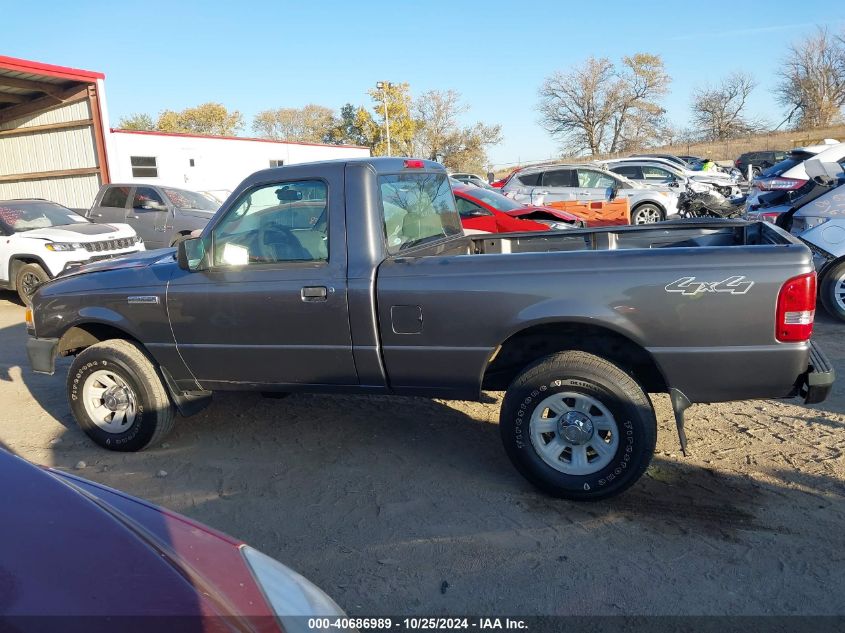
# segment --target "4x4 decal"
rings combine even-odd
[[[668,284],[665,287],[666,292],[675,293],[680,293],[686,295],[697,295],[703,293],[717,293],[717,292],[743,295],[747,293],[755,283],[752,281],[746,281],[745,276],[731,276],[721,281],[709,282],[696,281],[696,277],[683,277]]]

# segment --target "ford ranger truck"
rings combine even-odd
[[[80,427],[99,445],[116,451],[135,451],[159,444],[173,425],[177,411],[186,416],[206,406],[215,390],[297,391],[425,396],[449,399],[480,399],[483,390],[505,391],[499,424],[504,447],[517,470],[544,492],[571,499],[594,500],[620,493],[640,478],[654,453],[657,424],[649,393],[669,393],[683,447],[684,410],[693,403],[801,396],[807,404],[825,400],[835,376],[829,362],[812,341],[816,280],[810,249],[771,223],[715,220],[548,232],[469,236],[463,233],[446,172],[438,163],[415,159],[371,158],[293,165],[261,171],[246,178],[198,236],[181,242],[178,247],[81,267],[38,288],[28,320],[28,353],[34,371],[53,374],[56,356],[75,356],[66,381],[70,408]]]

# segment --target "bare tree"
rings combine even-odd
[[[845,44],[842,37],[833,37],[826,28],[819,28],[816,33],[790,46],[787,57],[782,65],[782,79],[775,91],[779,103],[790,110],[791,115],[796,115],[796,128],[828,127],[840,118],[842,108],[845,103]]]
[[[622,59],[623,70],[619,73],[619,83],[618,104],[613,117],[613,134],[609,151],[614,152],[627,148],[633,149],[646,146],[661,135],[661,131],[665,124],[665,111],[657,101],[667,94],[671,79],[666,71],[661,57],[653,54],[638,53]]]
[[[585,151],[596,154],[601,152],[608,132],[608,127],[613,115],[619,89],[613,65],[608,59],[590,57],[581,65],[566,73],[556,72],[545,80],[540,89],[540,100],[539,109],[543,126],[554,136],[560,138],[565,149],[574,153]]]
[[[415,153],[433,160],[440,160],[450,169],[464,171],[485,171],[487,161],[486,148],[501,142],[501,126],[480,123],[470,126],[461,126],[459,120],[460,115],[468,111],[468,106],[462,104],[460,94],[454,90],[442,91],[433,90],[420,95],[414,103],[415,131]]]
[[[581,65],[567,73],[557,72],[545,80],[540,90],[540,103],[541,123],[551,134],[560,138],[566,150],[575,153],[587,151],[594,155],[606,151],[614,152],[634,143],[647,144],[662,122],[664,111],[658,101],[667,92],[670,79],[659,56],[643,53],[638,53],[622,60],[621,68],[617,69],[609,59],[590,57]]]
[[[736,72],[723,79],[718,86],[695,89],[693,94],[692,109],[692,124],[701,138],[710,141],[721,141],[760,131],[763,126],[762,122],[750,119],[746,112],[748,98],[756,86],[756,82],[750,74]]]

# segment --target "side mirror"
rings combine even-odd
[[[206,253],[204,241],[198,237],[191,237],[179,242],[177,248],[177,263],[181,269],[191,272],[195,272],[207,269]]]
[[[610,187],[608,193],[608,197],[609,201],[611,201],[615,200],[618,195],[619,189],[618,184],[614,184],[614,185]]]

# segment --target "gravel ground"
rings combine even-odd
[[[657,455],[643,479],[623,496],[602,503],[580,504],[552,499],[534,491],[512,468],[500,445],[496,425],[501,394],[490,394],[487,403],[433,401],[407,398],[297,395],[281,400],[266,400],[255,394],[218,394],[212,406],[198,416],[177,420],[175,432],[161,445],[139,454],[116,454],[97,448],[76,428],[65,400],[66,360],[53,377],[32,375],[25,360],[23,310],[6,292],[0,298],[0,444],[37,463],[70,470],[85,461],[79,474],[183,513],[244,540],[293,567],[327,591],[352,615],[395,614],[611,614],[845,614],[845,457],[845,390],[841,379],[828,402],[807,408],[792,402],[754,401],[692,407],[687,418],[691,456],[680,456],[668,397],[653,395],[660,422]],[[816,334],[842,377],[845,373],[843,326],[821,315]]]

